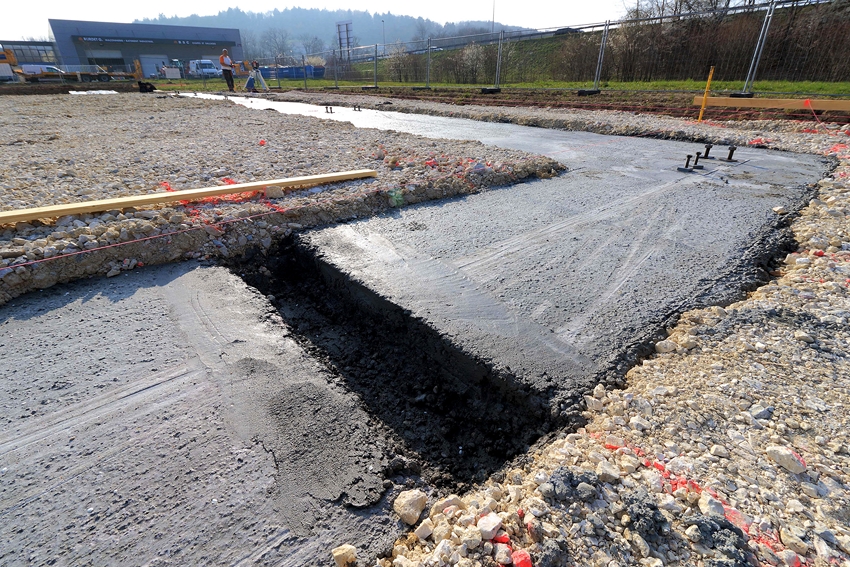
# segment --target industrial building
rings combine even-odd
[[[135,59],[140,61],[145,77],[157,74],[159,68],[175,59],[183,61],[198,59],[210,59],[217,65],[222,49],[228,49],[232,58],[238,61],[243,59],[241,37],[238,29],[183,26],[97,22],[49,19],[51,42],[0,41],[4,49],[13,49],[20,63],[60,65],[69,67],[91,65],[97,65],[112,71],[132,71]]]

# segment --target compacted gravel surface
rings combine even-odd
[[[343,102],[326,93],[285,93],[276,97],[322,104],[392,105],[394,110],[607,133],[757,146],[832,157],[836,168],[818,183],[816,197],[791,221],[799,249],[780,260],[769,282],[734,304],[684,313],[650,358],[628,372],[624,389],[608,390],[600,386],[585,396],[585,427],[552,435],[484,482],[460,496],[411,487],[395,500],[395,510],[412,531],[396,542],[389,557],[356,556],[359,564],[401,567],[425,565],[589,565],[609,567],[632,565],[850,565],[850,466],[848,428],[850,401],[850,298],[850,152],[847,126],[770,122],[703,124],[631,113],[473,107],[346,97]],[[367,167],[378,168],[380,179],[284,194],[244,195],[238,200],[181,205],[148,211],[124,210],[0,228],[0,304],[29,290],[94,274],[116,275],[140,264],[203,256],[228,257],[253,246],[270,247],[274,238],[302,227],[371,214],[389,207],[472,191],[529,177],[554,175],[561,166],[550,159],[470,143],[435,140],[274,114],[258,120],[252,111],[226,103],[138,95],[58,96],[0,98],[0,140],[5,158],[0,170],[1,210],[153,191],[167,186],[174,189]],[[341,540],[333,553],[340,566],[357,554],[358,542]]]
[[[95,274],[119,273],[135,261],[158,264],[185,256],[227,257],[259,244],[268,250],[274,237],[302,227],[371,215],[394,206],[478,191],[489,186],[509,184],[530,176],[547,177],[564,168],[554,160],[521,152],[492,148],[473,142],[428,139],[396,132],[354,128],[351,124],[269,112],[262,114],[225,101],[205,101],[183,97],[132,94],[90,95],[7,96],[0,99],[0,140],[5,156],[0,168],[0,211],[158,192],[366,169],[377,169],[379,177],[283,193],[276,188],[184,205],[118,210],[56,219],[0,226],[0,304],[26,291]],[[152,238],[146,246],[126,245]],[[250,216],[254,223],[235,222]],[[75,255],[96,248],[98,253]]]

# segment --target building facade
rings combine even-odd
[[[135,59],[140,61],[145,77],[156,75],[160,67],[175,60],[211,59],[217,67],[222,49],[228,49],[232,58],[237,61],[243,59],[241,37],[238,29],[142,24],[131,24],[49,19],[51,38],[58,64],[71,67],[82,65],[97,65],[112,70],[132,70]]]

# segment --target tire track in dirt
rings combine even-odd
[[[180,365],[138,381],[132,382],[118,389],[106,392],[96,397],[28,422],[25,434],[19,435],[15,432],[0,433],[0,459],[9,459],[12,453],[22,451],[32,444],[45,442],[49,438],[72,429],[80,429],[90,422],[109,417],[119,412],[126,412],[129,407],[135,405],[134,410],[140,410],[140,404],[150,403],[152,399],[165,399],[192,381],[199,378],[204,371],[199,368],[193,368],[194,363]]]
[[[50,423],[36,424],[22,437],[7,437],[0,446],[0,457],[6,466],[33,469],[49,454],[63,452],[71,442],[65,441],[69,438],[80,445],[93,445],[103,438],[118,440],[105,449],[101,446],[88,452],[88,458],[61,470],[61,476],[44,475],[32,488],[15,492],[13,497],[2,498],[1,517],[50,493],[81,475],[118,457],[144,439],[141,435],[121,436],[122,431],[126,430],[124,423],[156,414],[188,397],[202,399],[201,391],[210,390],[206,384],[193,385],[193,382],[202,378],[203,371],[182,366],[177,369],[155,377],[153,381],[140,389],[129,387],[117,392],[111,392],[89,402],[68,408],[59,416],[50,416],[42,420]]]

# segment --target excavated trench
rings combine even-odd
[[[266,257],[253,250],[229,266],[250,285],[270,297],[292,334],[306,352],[322,363],[333,378],[342,381],[391,432],[395,446],[400,441],[414,466],[391,463],[388,473],[421,474],[433,486],[463,489],[467,483],[481,482],[515,456],[528,450],[529,446],[556,426],[565,425],[552,421],[547,397],[517,380],[511,373],[495,370],[459,349],[452,341],[406,311],[331,267],[293,235],[275,245]]]

